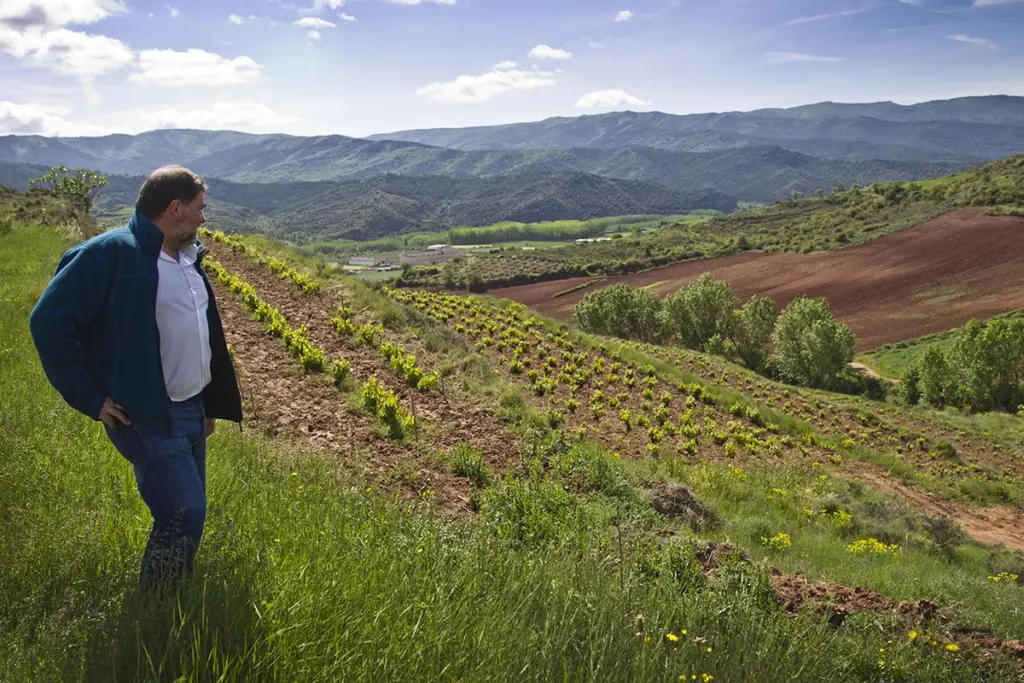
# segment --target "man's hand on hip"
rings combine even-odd
[[[212,418],[205,419],[206,435],[210,436],[214,433],[216,426],[216,419]]]
[[[122,407],[115,403],[108,395],[105,399],[97,418],[107,426],[112,429],[116,428],[117,420],[126,425],[130,425],[130,421],[125,414]]]

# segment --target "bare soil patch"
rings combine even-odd
[[[754,294],[773,297],[781,308],[799,294],[827,298],[834,313],[856,333],[858,352],[956,327],[972,318],[985,318],[1024,306],[1024,218],[987,216],[980,209],[965,209],[952,212],[913,228],[852,248],[813,255],[749,253],[720,258],[686,262],[631,275],[606,278],[606,282],[552,299],[552,295],[596,278],[578,278],[493,290],[489,294],[517,301],[549,316],[570,319],[574,305],[592,290],[622,282],[638,287],[662,283],[653,290],[663,297],[709,271],[729,281],[742,299]]]

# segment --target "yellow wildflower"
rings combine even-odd
[[[667,632],[666,637],[669,641],[675,642],[679,640],[678,636],[672,633],[668,633]]]
[[[713,680],[713,676],[707,673],[703,673],[702,676],[703,683],[708,683]]]
[[[711,647],[707,647],[706,651],[709,653],[711,653],[713,650],[713,648]]]
[[[915,641],[919,634],[916,630],[912,630],[912,631],[908,633],[908,636],[911,641]]]
[[[951,652],[956,652],[960,650],[959,646],[955,643],[949,643],[945,645],[945,650]]]

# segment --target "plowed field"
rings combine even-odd
[[[606,278],[605,282],[557,298],[552,296],[594,278],[577,278],[490,291],[492,295],[517,301],[545,314],[568,320],[576,303],[593,290],[620,282],[636,286],[648,286],[664,297],[708,271],[729,281],[742,299],[754,294],[774,297],[780,309],[798,294],[827,298],[834,313],[856,333],[858,351],[957,327],[971,318],[984,318],[1024,306],[1024,219],[1012,217],[991,217],[976,209],[955,211],[916,227],[857,247],[815,255],[783,254],[748,254],[682,263],[632,275]]]

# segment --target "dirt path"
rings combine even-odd
[[[873,378],[892,382],[898,384],[902,382],[898,379],[885,377],[869,366],[858,362],[849,362],[849,367],[862,372]]]
[[[876,470],[859,464],[856,472],[836,472],[840,476],[863,481],[875,489],[901,497],[911,503],[919,513],[932,517],[945,516],[955,521],[967,535],[979,542],[998,545],[1015,550],[1024,550],[1024,513],[1005,506],[971,507],[911,488],[898,481],[886,477]]]

